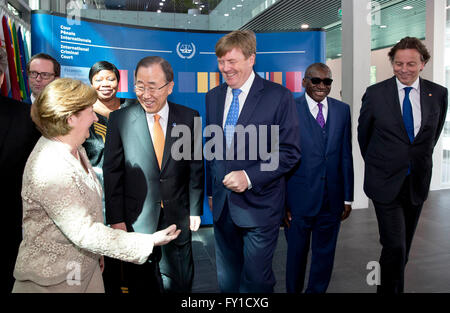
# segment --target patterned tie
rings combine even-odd
[[[159,167],[161,170],[162,158],[163,158],[164,144],[165,142],[164,133],[161,126],[159,122],[160,116],[157,114],[154,115],[153,136],[153,144]]]
[[[404,88],[405,92],[405,96],[403,102],[403,119],[404,123],[409,139],[411,143],[414,141],[414,125],[412,109],[412,105],[409,96],[410,92],[412,89],[412,87],[406,87]]]
[[[319,111],[317,115],[316,119],[318,123],[321,127],[322,128],[324,128],[325,124],[325,121],[324,116],[322,110],[323,105],[322,103],[318,103]]]
[[[228,113],[225,123],[225,129],[226,143],[228,148],[231,144],[233,138],[235,126],[237,122],[239,115],[239,100],[238,96],[242,91],[239,89],[232,89],[233,98]]]

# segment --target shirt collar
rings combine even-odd
[[[305,94],[305,95],[309,109],[311,110],[317,107],[318,102],[317,102],[308,95],[306,91]],[[325,97],[325,99],[321,101],[323,108],[327,108],[328,106],[327,97]]]
[[[398,90],[402,90],[407,87],[411,87],[416,90],[419,91],[420,83],[419,85],[420,80],[419,76],[414,83],[410,86],[405,85],[399,81],[397,77],[396,78],[396,79]]]
[[[160,117],[161,118],[166,121],[168,120],[169,110],[169,106],[167,100],[164,106],[163,106],[161,110],[155,113],[147,113],[146,111],[146,115],[153,120],[154,118],[152,117],[156,114],[158,114]]]
[[[245,83],[239,88],[237,88],[241,90],[241,93],[248,95],[249,92],[254,80],[255,76],[255,75],[254,71],[252,71],[249,77]],[[232,88],[228,86],[227,91],[227,93],[231,93]]]

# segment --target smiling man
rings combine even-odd
[[[289,176],[287,187],[287,206],[285,222],[286,226],[285,231],[288,244],[286,274],[286,289],[288,293],[301,293],[303,289],[308,256],[310,248],[312,252],[309,280],[305,293],[325,293],[331,278],[334,260],[335,251],[341,220],[345,220],[350,215],[353,198],[353,184],[354,180],[351,138],[351,118],[349,105],[328,96],[332,85],[332,73],[328,66],[322,63],[314,63],[307,68],[303,82],[305,94],[296,100],[297,110],[300,121],[300,146],[302,153],[302,158],[300,163]]]
[[[430,81],[420,78],[420,73],[431,56],[418,38],[405,37],[390,50],[389,57],[393,67],[394,77],[369,87],[362,99],[362,105],[358,122],[358,139],[365,164],[364,191],[373,202],[377,217],[382,248],[380,260],[381,272],[381,284],[376,291],[380,293],[402,293],[404,289],[404,272],[412,242],[423,204],[428,195],[432,171],[432,157],[434,148],[443,128],[447,109],[448,95],[447,89]]]
[[[219,288],[223,292],[229,293],[246,292],[273,292],[275,278],[272,268],[272,260],[279,233],[279,229],[284,212],[285,188],[285,174],[300,160],[298,117],[296,113],[294,100],[289,90],[280,85],[263,79],[253,72],[256,54],[256,37],[252,31],[234,31],[221,38],[216,45],[216,53],[219,69],[226,82],[206,94],[206,125],[218,125],[224,129],[225,137],[223,151],[223,157],[207,162],[207,190],[213,215],[217,271]],[[270,147],[275,139],[279,144],[279,151],[270,151],[278,154],[279,166],[273,171],[261,171],[261,165],[271,160],[263,160],[261,156],[250,157],[249,146],[257,146],[256,142],[246,143],[243,159],[237,157],[240,146],[237,143],[236,125],[256,127],[260,141],[262,136],[259,126],[279,127],[279,138],[267,137],[266,147]]]
[[[161,248],[161,261],[159,262],[156,252],[150,263],[142,266],[131,266],[129,276],[129,293],[149,293],[162,291],[160,287],[159,266],[165,291],[172,293],[180,292],[187,293],[191,291],[194,272],[191,239],[191,231],[197,231],[200,225],[200,217],[203,211],[204,166],[203,161],[194,159],[194,119],[199,116],[199,112],[167,100],[174,87],[174,75],[171,65],[163,58],[156,56],[150,56],[138,61],[135,72],[135,92],[139,103],[111,113],[106,137],[104,162],[103,167],[105,191],[106,221],[114,228],[145,233],[151,233],[174,223],[182,232],[172,245]],[[177,138],[171,136],[172,130],[177,125],[189,127],[191,134],[191,159],[174,160],[170,150]]]

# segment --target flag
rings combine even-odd
[[[18,79],[19,86],[20,90],[21,100],[26,98],[26,90],[24,82],[24,77],[23,79],[21,60],[20,51],[18,42],[18,38],[16,28],[15,21],[12,25],[12,35],[15,54],[16,68]]]
[[[25,99],[29,98],[30,94],[28,83],[28,78],[26,68],[26,62],[27,64],[24,48],[24,42],[20,26],[17,33],[18,39],[19,51],[20,53],[21,69],[24,85],[24,95],[23,99]]]
[[[14,58],[14,51],[11,39],[10,28],[9,30],[7,18],[4,15],[2,19],[2,24],[5,41],[5,45],[7,53],[8,61],[8,65],[10,80],[10,87],[11,87],[9,96],[17,100],[21,100],[19,87],[15,65]]]

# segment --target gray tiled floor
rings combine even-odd
[[[450,190],[430,192],[429,198],[425,203],[411,250],[410,258],[405,275],[405,293],[433,293],[450,292]],[[366,269],[368,262],[378,260],[381,249],[379,242],[377,222],[373,208],[358,210],[353,211],[351,217],[342,224],[337,246],[333,275],[328,289],[328,293],[372,293],[376,291],[376,286],[369,286],[366,282],[366,277],[370,271]],[[218,291],[215,262],[213,227],[203,227],[193,235],[193,250],[196,269],[194,281],[193,292],[213,293]],[[273,267],[277,282],[274,292],[285,293],[285,266],[287,246],[282,228],[280,234],[273,262]]]

